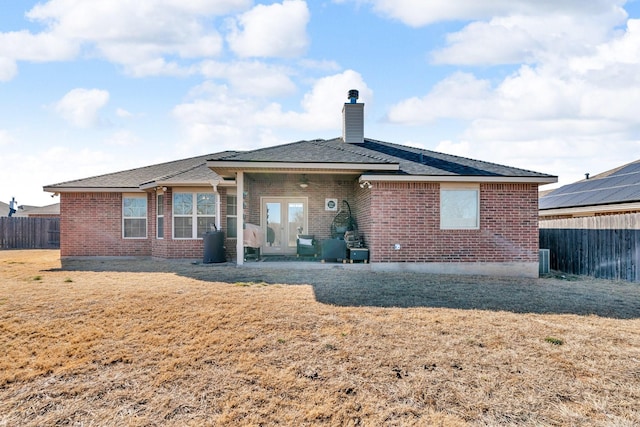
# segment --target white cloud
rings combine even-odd
[[[336,72],[341,69],[340,65],[336,61],[326,60],[322,60],[304,59],[300,61],[300,64],[303,68],[315,70],[319,70],[327,72]]]
[[[310,19],[310,15],[306,2],[298,0],[284,0],[281,4],[276,3],[269,5],[258,5],[235,20],[229,20],[230,32],[227,37],[231,49],[238,55],[242,57],[295,57],[304,53],[309,43],[308,37],[306,33],[306,26]]]
[[[640,63],[640,19],[629,19],[626,30],[620,37],[614,38],[610,41],[600,43],[591,55],[578,55],[568,59],[569,69],[579,74],[592,75],[592,77],[601,76],[600,82],[605,85],[618,84],[622,86],[626,86],[635,81],[637,74],[635,69]]]
[[[9,58],[0,57],[0,82],[12,80],[17,74],[17,65],[15,61]]]
[[[1,129],[0,130],[0,146],[9,145],[14,142],[14,138],[10,135],[8,131]]]
[[[365,83],[361,75],[351,70],[345,72],[317,80],[312,88],[303,98],[300,111],[284,111],[282,105],[274,102],[266,104],[261,98],[238,95],[227,87],[207,83],[193,89],[191,93],[193,100],[176,106],[173,110],[173,115],[182,126],[187,136],[181,143],[181,148],[187,152],[209,152],[227,149],[254,149],[258,146],[266,146],[290,141],[279,140],[273,135],[290,131],[301,131],[305,134],[304,138],[313,138],[308,133],[334,131],[333,136],[340,136],[342,107],[347,100],[348,89],[359,88],[361,102],[372,101],[372,92]]]
[[[3,183],[2,188],[3,195],[16,198],[20,204],[37,205],[45,205],[58,202],[58,199],[50,198],[51,194],[43,191],[43,186],[61,182],[95,175],[119,169],[122,159],[116,155],[99,150],[84,149],[74,149],[67,147],[56,146],[30,152],[10,151],[2,159],[12,166],[13,179]]]
[[[583,178],[585,172],[598,173],[635,159],[640,149],[640,70],[640,21],[629,20],[625,30],[619,30],[616,11],[602,18],[599,26],[577,25],[593,19],[576,13],[570,19],[565,16],[547,17],[548,27],[542,17],[513,16],[493,19],[487,23],[471,23],[449,40],[449,47],[437,52],[442,63],[488,64],[530,61],[530,65],[523,65],[506,77],[481,78],[471,72],[452,74],[435,85],[424,95],[403,100],[390,107],[387,116],[390,122],[406,125],[426,125],[435,132],[455,120],[456,128],[446,133],[456,132],[459,137],[443,139],[434,149],[454,154],[559,175],[561,185]],[[522,47],[524,53],[519,54],[517,46]]]
[[[110,145],[123,146],[132,146],[137,144],[141,141],[133,132],[126,130],[119,130],[113,134],[105,140],[106,144]]]
[[[315,131],[335,129],[338,135],[341,129],[341,112],[344,104],[347,100],[347,94],[350,89],[358,88],[360,95],[360,102],[371,101],[373,93],[367,86],[360,74],[352,70],[347,70],[342,73],[322,78],[317,80],[310,91],[304,95],[301,105],[302,112],[282,112],[279,106],[274,104],[258,113],[256,119],[260,125],[267,126],[271,123],[279,127],[302,129],[306,131]]]
[[[516,15],[541,15],[578,14],[599,15],[613,11],[619,11],[626,0],[593,0],[586,2],[579,0],[495,0],[487,1],[465,0],[351,0],[358,3],[369,3],[381,15],[398,20],[408,25],[416,27],[443,21],[456,21],[488,19],[493,16]]]
[[[291,95],[296,91],[296,87],[289,75],[294,72],[286,68],[272,65],[256,61],[235,62],[229,63],[210,61],[204,61],[201,66],[200,72],[206,77],[212,79],[226,79],[230,85],[233,93],[244,96],[256,96],[261,97],[278,96],[278,97]]]
[[[621,121],[629,131],[640,124],[640,117],[636,114],[640,107],[640,23],[630,20],[627,31],[617,34],[608,41],[595,46],[590,55],[583,54],[563,57],[549,54],[536,66],[523,65],[515,72],[500,81],[480,79],[469,73],[456,73],[439,82],[426,95],[401,101],[389,109],[388,117],[390,121],[398,123],[428,123],[440,118],[475,120],[489,119],[515,123],[514,128],[520,130],[522,121],[543,121],[553,120],[557,123],[572,122],[572,130],[579,133],[582,127],[594,133],[598,125]]]
[[[117,108],[116,110],[116,114],[118,117],[126,119],[129,118],[133,117],[133,114],[125,109],[121,108]]]
[[[89,127],[96,124],[98,117],[97,115],[99,110],[106,105],[109,99],[109,93],[103,90],[78,88],[72,90],[63,96],[54,106],[55,111],[63,118],[68,121],[73,125],[79,127]]]
[[[78,43],[71,39],[67,39],[59,37],[51,33],[45,33],[33,34],[25,31],[0,33],[0,57],[4,56],[13,60],[21,60],[38,62],[67,60],[73,58],[78,52]]]
[[[38,33],[23,31],[0,33],[0,56],[12,61],[57,61],[75,59],[81,52],[90,56],[98,56],[124,66],[126,71],[136,76],[162,74],[167,75],[184,75],[189,73],[189,68],[167,59],[168,57],[187,58],[211,57],[219,54],[223,47],[222,36],[208,23],[211,18],[245,10],[251,5],[251,0],[200,0],[187,2],[175,0],[141,0],[137,1],[121,0],[85,2],[74,0],[48,0],[33,7],[26,15],[32,21],[43,25],[45,29]],[[0,64],[0,77],[6,79],[16,74],[6,64]]]
[[[533,16],[515,15],[493,18],[487,22],[471,22],[460,31],[447,35],[447,46],[431,53],[435,63],[444,64],[471,65],[530,63],[549,60],[555,56],[581,55],[590,53],[596,45],[606,40],[610,35],[611,29],[624,22],[626,16],[623,12],[616,10],[607,15],[553,14],[542,14]]]
[[[458,72],[448,77],[435,85],[430,93],[421,98],[415,97],[402,101],[390,108],[388,114],[388,120],[395,123],[412,124],[428,123],[439,118],[453,118],[472,119],[492,113],[490,106],[492,95],[490,82],[486,80],[479,80],[469,73]]]

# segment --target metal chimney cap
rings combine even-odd
[[[348,93],[348,98],[351,102],[352,103],[356,103],[356,101],[359,97],[359,91],[355,89],[351,89]]]

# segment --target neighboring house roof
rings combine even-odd
[[[44,190],[49,192],[70,191],[138,191],[145,186],[161,185],[174,177],[182,175],[184,182],[199,183],[212,181],[221,179],[216,174],[206,167],[206,160],[235,153],[230,150],[225,152],[210,154],[158,164],[112,173],[45,186]]]
[[[633,162],[574,183],[563,186],[546,194],[539,199],[539,209],[544,210],[618,204],[626,204],[640,202],[640,159]]]
[[[25,205],[21,205],[17,206],[16,211],[13,216],[16,217],[25,217],[33,215],[36,216],[56,216],[60,214],[60,204],[58,203],[40,207],[38,206]],[[3,202],[0,202],[0,217],[7,217],[9,213],[9,205]]]
[[[390,179],[390,175],[414,179],[418,176],[425,177],[433,177],[439,180],[458,177],[484,177],[488,182],[493,178],[497,180],[504,178],[518,178],[547,183],[557,181],[555,176],[442,153],[365,138],[362,143],[344,143],[341,137],[329,140],[320,140],[304,141],[246,152],[242,152],[217,159],[210,159],[207,165],[221,174],[230,174],[233,170],[242,169],[247,171],[289,168],[317,168],[321,166],[326,169],[350,169],[368,174],[366,179]]]
[[[0,217],[7,217],[9,213],[9,205],[5,203],[0,201]]]
[[[41,206],[19,205],[15,216],[21,217],[38,216],[56,216],[60,215],[60,204],[57,203],[45,206]]]

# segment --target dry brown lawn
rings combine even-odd
[[[279,425],[402,426],[407,425],[640,426],[640,284],[555,276],[542,279],[515,279],[421,275],[412,273],[372,273],[329,265],[323,270],[273,270],[159,261],[79,261],[60,263],[58,251],[0,251],[0,426],[76,425],[80,426],[219,425]]]

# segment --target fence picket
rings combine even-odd
[[[60,247],[60,233],[59,218],[19,217],[0,217],[0,249],[52,249]]]
[[[570,274],[587,275],[600,278],[640,282],[640,252],[640,214],[624,214],[617,215],[547,220],[540,220],[540,248],[550,249],[550,268]]]

